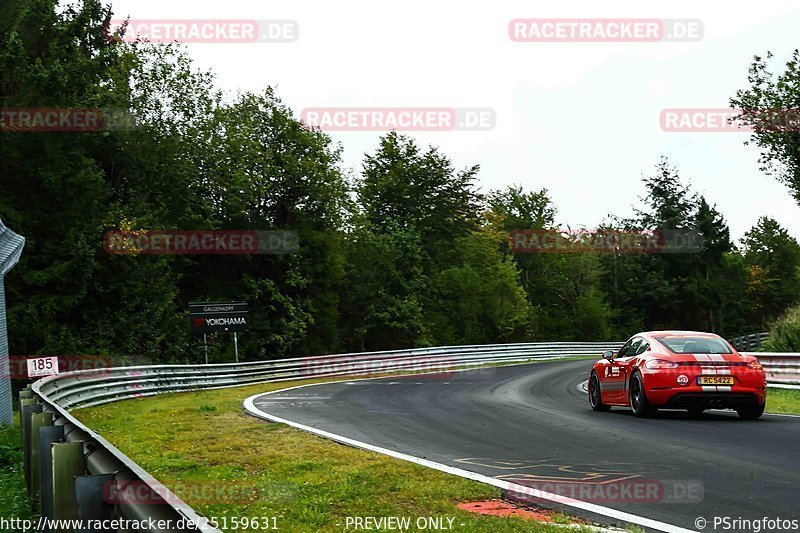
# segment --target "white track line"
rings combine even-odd
[[[550,493],[469,471],[380,447],[281,418],[262,411],[256,407],[254,402],[260,397],[272,394],[322,384],[306,384],[276,391],[257,394],[244,400],[244,408],[255,417],[284,424],[351,446],[375,452],[461,477],[491,485],[518,494],[531,494],[537,498],[555,502],[592,513],[648,528],[669,533],[685,533],[694,531],[603,506]],[[351,380],[324,383],[339,383]]]

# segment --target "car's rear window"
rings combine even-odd
[[[670,336],[662,336],[656,338],[674,353],[703,354],[728,354],[732,352],[728,344],[718,338],[710,337]]]

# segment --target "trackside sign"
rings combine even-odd
[[[32,358],[27,360],[27,374],[29,378],[41,377],[59,374],[59,364],[58,357],[44,357],[42,358]]]
[[[189,303],[189,313],[192,334],[201,334],[225,332],[240,332],[249,330],[248,304],[244,302],[209,302],[205,303]]]

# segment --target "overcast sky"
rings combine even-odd
[[[115,16],[136,19],[290,19],[299,23],[300,38],[294,43],[188,44],[187,48],[199,67],[216,71],[219,86],[227,90],[259,91],[269,85],[297,114],[310,107],[489,107],[496,112],[496,127],[488,131],[408,132],[422,143],[436,145],[461,168],[480,163],[480,186],[484,191],[516,183],[528,189],[548,188],[558,208],[560,225],[595,227],[610,213],[627,216],[643,194],[641,175],[650,172],[662,154],[668,156],[684,178],[723,213],[737,239],[763,215],[772,215],[800,239],[800,211],[784,185],[758,171],[757,148],[743,145],[749,134],[734,132],[665,132],[658,118],[664,108],[725,108],[737,89],[746,88],[747,71],[753,56],[771,50],[776,53],[775,71],[781,69],[792,50],[799,45],[800,3],[780,0],[758,3],[721,1],[619,2],[574,1],[568,2],[406,0],[402,2],[373,1],[235,0],[117,0],[113,2]],[[701,19],[705,36],[696,42],[602,43],[520,43],[509,39],[508,21],[519,18],[632,18]],[[343,146],[345,165],[358,170],[364,153],[376,149],[379,131],[333,131],[330,136]]]

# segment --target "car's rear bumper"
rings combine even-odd
[[[764,401],[762,397],[757,393],[729,392],[702,392],[698,393],[684,392],[680,392],[670,397],[665,404],[658,406],[669,409],[671,408],[678,409],[698,408],[707,409],[713,408],[722,409],[729,408],[733,409],[752,406],[761,405]]]
[[[725,373],[684,367],[673,371],[645,372],[643,376],[648,401],[655,406],[667,408],[686,408],[691,407],[714,408],[732,408],[763,404],[766,399],[766,378],[764,372],[742,369],[733,369]],[[730,386],[700,386],[697,381],[699,376],[733,377],[735,383]]]

